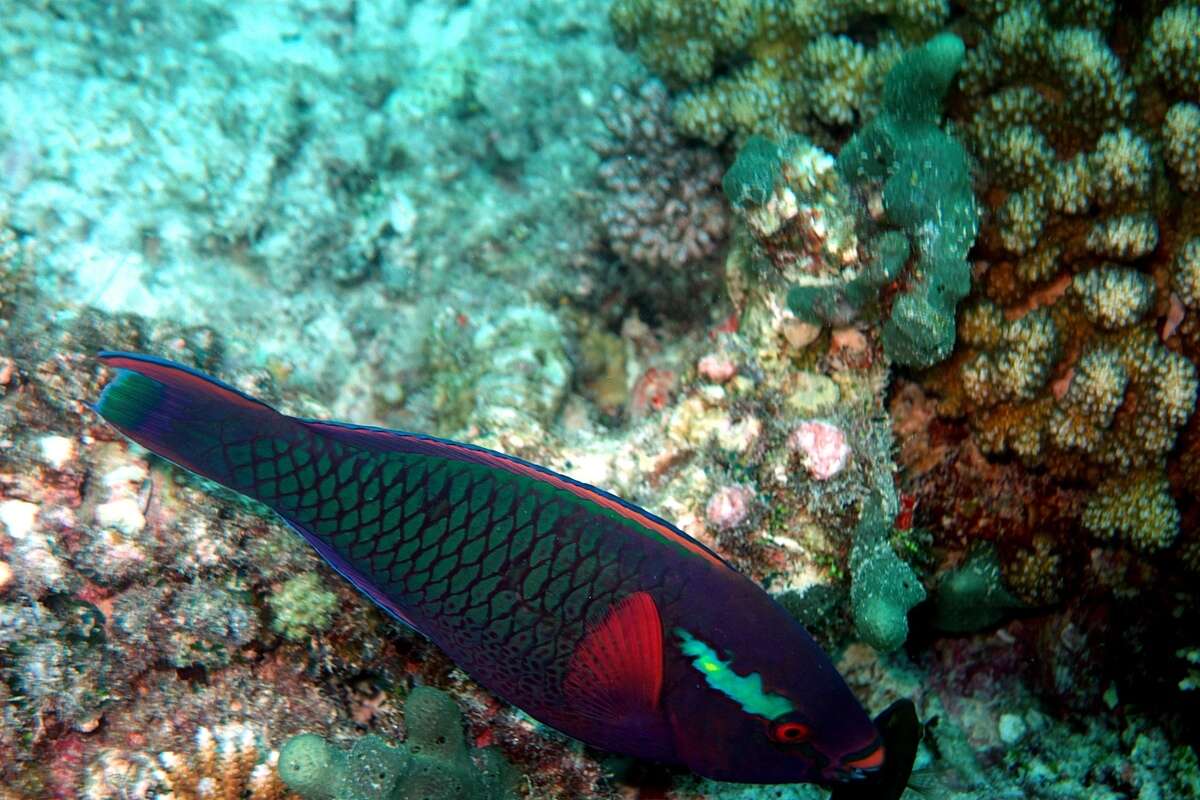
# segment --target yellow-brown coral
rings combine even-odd
[[[968,53],[960,85],[964,95],[957,112],[991,188],[987,198],[993,209],[976,250],[986,263],[972,303],[963,311],[959,347],[952,366],[932,378],[943,394],[943,411],[965,415],[984,453],[1014,453],[1028,466],[1090,486],[1092,495],[1079,522],[1098,537],[1119,538],[1139,549],[1156,549],[1172,542],[1179,527],[1178,490],[1166,481],[1176,442],[1196,408],[1198,355],[1187,317],[1200,299],[1200,214],[1188,193],[1197,189],[1200,69],[1200,8],[1178,3],[1141,22],[1113,15],[1111,4],[1064,0],[1050,4],[1024,1],[972,4],[968,10],[980,23],[978,45]],[[1112,47],[1117,26],[1129,48]]]
[[[885,75],[906,44],[919,42],[939,29],[950,13],[946,0],[854,0],[832,3],[819,0],[616,0],[609,14],[620,45],[637,53],[641,60],[672,87],[685,90],[675,103],[675,122],[683,132],[717,144],[732,135],[740,141],[755,133],[771,136],[802,132],[824,144],[825,129],[855,126],[876,102]],[[871,45],[843,34],[856,22],[871,17],[886,17],[891,25],[881,28]]]

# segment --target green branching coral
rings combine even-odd
[[[375,734],[358,739],[346,752],[333,746],[315,734],[302,734],[289,739],[280,751],[278,773],[289,788],[306,800],[500,800],[514,796],[515,773],[499,753],[488,748],[477,752],[474,760],[464,738],[460,711],[447,694],[428,687],[416,687],[405,704],[405,718],[408,734],[403,746],[392,747]]]
[[[832,3],[819,0],[615,0],[609,13],[619,45],[636,52],[640,59],[674,89],[682,90],[674,109],[675,122],[683,132],[717,144],[732,135],[741,140],[755,133],[776,137],[796,131],[821,140],[826,129],[844,129],[860,122],[877,100],[885,75],[906,44],[921,40],[939,29],[950,13],[946,0],[854,0]],[[878,26],[870,44],[844,35],[858,22],[884,17],[888,24]]]
[[[724,189],[754,237],[759,254],[792,284],[787,303],[798,319],[811,324],[843,325],[876,300],[885,286],[898,281],[903,287],[893,299],[881,334],[885,353],[905,365],[928,366],[949,354],[955,340],[955,306],[970,288],[970,267],[966,259],[979,222],[964,150],[937,126],[942,98],[963,56],[963,43],[948,33],[905,55],[887,77],[882,114],[851,139],[838,158],[836,172],[830,169],[827,156],[801,136],[790,136],[778,144],[758,135],[748,141],[724,179]],[[885,229],[861,243],[855,233],[857,207],[851,197],[851,188],[880,205],[874,227]]]

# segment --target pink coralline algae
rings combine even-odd
[[[841,429],[830,423],[819,421],[808,421],[801,423],[788,437],[788,448],[801,455],[804,465],[812,476],[819,480],[827,480],[841,471],[845,466],[850,453],[845,434]]]
[[[697,364],[697,371],[702,378],[711,382],[721,384],[725,383],[735,376],[737,372],[737,364],[726,356],[714,353],[703,356]]]
[[[706,507],[706,517],[709,524],[720,530],[731,530],[743,524],[749,517],[755,494],[745,486],[734,485],[720,488],[710,498]]]

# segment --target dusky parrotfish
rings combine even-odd
[[[510,455],[427,435],[287,416],[230,386],[180,364],[145,355],[105,351],[98,358],[116,371],[93,408],[117,429],[152,452],[269,506],[350,582],[386,611],[432,640],[480,684],[542,722],[598,748],[683,767],[713,779],[751,783],[810,782],[835,786],[833,797],[895,799],[903,791],[915,755],[919,726],[910,701],[898,701],[873,723],[812,637],[761,589],[709,549],[666,521],[609,493]]]

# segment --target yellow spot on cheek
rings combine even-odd
[[[721,670],[721,666],[712,662],[703,662],[702,666],[705,671],[711,673],[716,672]]]

